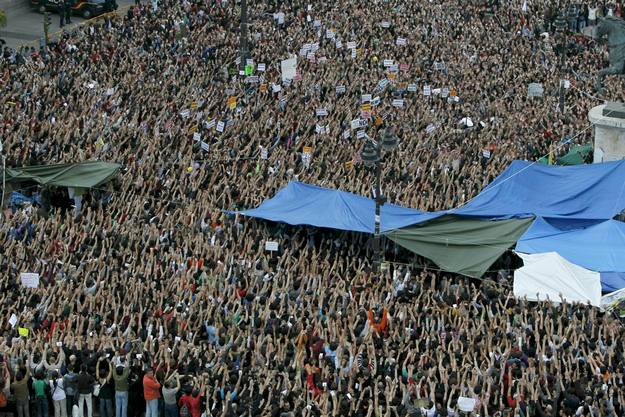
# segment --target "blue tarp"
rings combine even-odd
[[[549,166],[523,161],[515,161],[477,196],[464,206],[450,211],[454,214],[490,218],[528,217],[532,215],[548,218],[564,218],[574,220],[609,220],[625,209],[625,160],[589,165],[565,166]]]
[[[370,233],[374,233],[375,217],[375,204],[374,200],[347,192],[323,188],[298,182],[291,182],[271,199],[265,201],[257,208],[240,212],[244,215],[279,222],[283,222],[293,225],[307,225],[344,230]],[[425,221],[439,216],[439,213],[428,213],[417,210],[389,204],[384,204],[381,211],[381,231],[386,231],[400,228]]]
[[[619,274],[613,274],[613,272],[625,272],[625,223],[614,220],[608,220],[582,228],[576,229],[562,230],[544,219],[538,218],[516,244],[516,248],[518,252],[533,254],[555,251],[570,262],[594,271],[601,272],[603,291],[611,291],[625,287],[625,282]]]

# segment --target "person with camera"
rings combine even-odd
[[[65,391],[64,382],[63,378],[58,371],[53,371],[52,376],[49,382],[51,392],[51,396],[53,401],[54,413],[55,417],[68,417],[67,410],[67,396]]]

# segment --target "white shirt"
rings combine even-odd
[[[50,386],[52,394],[52,399],[55,401],[59,401],[67,398],[64,390],[63,379],[64,378],[58,378],[56,381],[56,388],[54,385],[53,381],[49,381]]]
[[[588,15],[588,19],[591,20],[596,20],[596,16],[597,8],[593,8],[589,7]]]

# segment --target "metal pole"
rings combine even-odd
[[[241,12],[240,35],[240,70],[245,70],[246,60],[249,55],[248,46],[248,21],[247,4],[247,0],[241,0]]]
[[[564,79],[564,64],[565,60],[566,38],[563,32],[561,35],[560,59],[560,77],[559,100],[559,105],[560,113],[563,114],[565,109],[565,102]]]
[[[383,257],[383,251],[380,233],[380,219],[381,207],[384,203],[384,199],[381,194],[381,168],[382,164],[381,155],[381,144],[377,143],[376,150],[378,158],[378,162],[376,162],[376,187],[375,210],[375,220],[374,243],[374,272],[381,272],[381,264]]]

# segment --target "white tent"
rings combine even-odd
[[[515,271],[513,290],[515,296],[521,298],[526,297],[530,301],[543,301],[548,298],[554,302],[560,302],[560,293],[567,302],[578,302],[585,303],[590,302],[591,305],[601,307],[601,285],[599,272],[591,271],[571,263],[555,252],[548,253],[530,254],[517,253],[523,260],[525,266]]]

